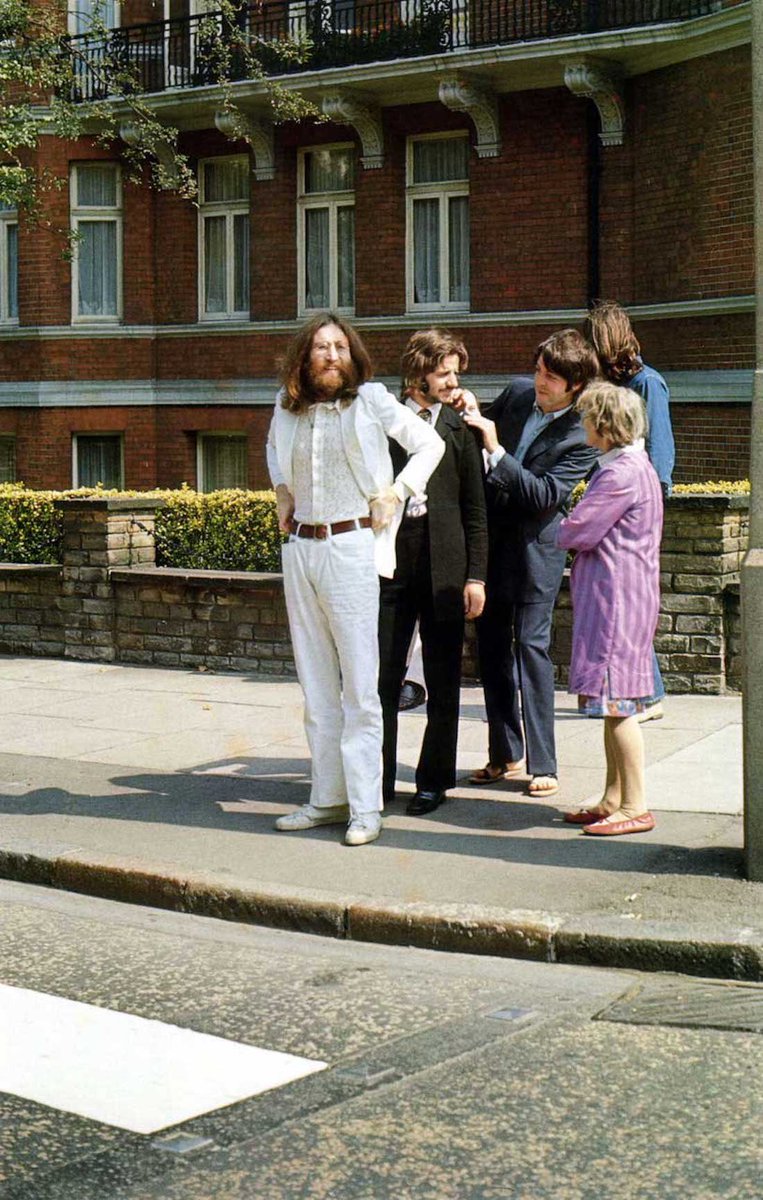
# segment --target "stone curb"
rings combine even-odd
[[[376,901],[361,897],[341,897],[316,890],[272,885],[259,889],[233,876],[222,885],[218,877],[200,872],[185,874],[174,864],[136,864],[114,856],[92,858],[71,852],[58,855],[7,849],[0,851],[0,877],[115,900],[215,918],[337,938],[444,951],[653,972],[667,972],[752,982],[763,981],[763,927],[704,926],[603,916],[580,917],[529,910],[502,910],[473,905],[440,905]]]

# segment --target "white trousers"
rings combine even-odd
[[[335,535],[324,540],[291,538],[282,548],[284,589],[296,666],[305,701],[305,728],[312,759],[312,782],[310,803],[317,807],[349,803],[351,815],[381,811],[382,716],[378,692],[378,631],[379,585],[374,555],[374,536],[371,530],[361,529]]]

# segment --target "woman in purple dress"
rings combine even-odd
[[[634,391],[603,382],[591,384],[581,395],[578,406],[589,443],[600,452],[598,464],[582,499],[559,527],[558,543],[576,552],[571,575],[573,610],[573,639],[569,691],[578,693],[581,713],[604,718],[606,778],[602,799],[596,807],[565,815],[565,821],[582,825],[584,834],[611,835],[651,831],[655,823],[645,800],[643,738],[638,718],[653,690],[652,643],[659,613],[659,554],[663,509],[661,484],[644,448],[645,421],[642,400]]]

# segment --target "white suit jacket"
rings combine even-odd
[[[376,535],[376,565],[380,575],[391,578],[395,569],[395,540],[407,496],[425,493],[428,480],[444,453],[444,442],[436,432],[377,382],[360,385],[355,401],[341,410],[340,421],[344,449],[352,472],[361,491],[369,501],[393,483],[399,500],[394,519],[387,528]],[[283,484],[293,493],[292,453],[298,418],[282,406],[279,392],[267,440],[267,463],[273,487]],[[411,456],[395,479],[387,438],[394,438]]]

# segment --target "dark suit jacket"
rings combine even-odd
[[[497,594],[514,601],[554,601],[560,585],[567,553],[556,545],[556,530],[567,510],[569,498],[576,484],[588,474],[596,459],[596,450],[588,446],[578,413],[573,409],[554,420],[542,430],[531,444],[521,465],[513,456],[535,399],[534,387],[530,379],[518,379],[503,391],[484,414],[496,423],[499,442],[508,452],[487,475],[486,485],[489,531],[488,595]]]
[[[487,577],[487,525],[481,456],[472,433],[454,411],[443,404],[435,426],[445,443],[444,455],[428,482],[426,488],[433,596],[437,619],[453,619],[463,612],[463,589],[467,579],[485,581]],[[390,441],[390,449],[396,474],[404,462],[406,456],[397,443]]]

